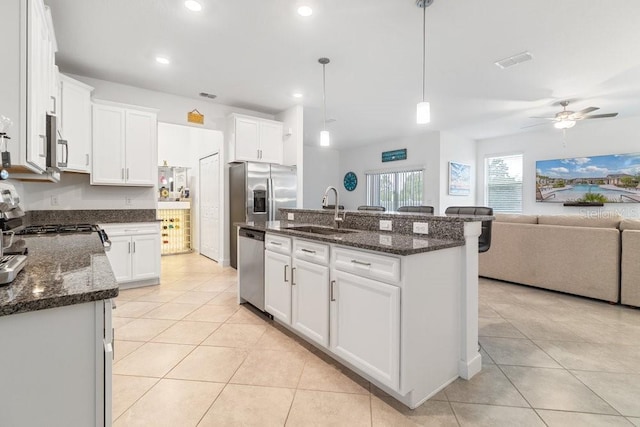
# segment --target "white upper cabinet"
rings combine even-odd
[[[92,130],[91,103],[92,87],[64,75],[60,73],[59,77],[60,81],[59,112],[58,127],[59,133],[58,164],[61,170],[75,172],[90,173],[90,161]]]
[[[119,104],[98,101],[93,103],[93,126],[91,184],[96,185],[150,186],[155,185],[157,165],[157,120],[155,110]]]
[[[229,161],[252,161],[279,164],[283,163],[283,126],[282,122],[235,114],[229,116],[227,124],[228,132]]]

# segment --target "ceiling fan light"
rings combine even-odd
[[[426,124],[430,123],[431,119],[430,110],[430,103],[425,101],[424,101],[417,104],[417,115],[416,113],[417,124]]]
[[[323,146],[327,147],[330,146],[330,135],[329,131],[324,130],[320,132],[320,145]]]
[[[568,129],[574,127],[576,123],[574,120],[562,120],[554,123],[554,127],[557,129]]]

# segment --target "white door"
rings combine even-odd
[[[131,240],[132,244],[132,280],[140,280],[156,278],[160,276],[160,256],[159,252],[160,244],[159,237],[156,233],[152,235],[146,235],[132,236]]]
[[[132,251],[131,238],[128,236],[110,236],[111,246],[110,250],[105,252],[108,258],[117,282],[130,281],[132,268],[131,263],[131,249]]]
[[[283,127],[282,123],[260,122],[260,161],[269,163],[282,164],[283,162]]]
[[[325,347],[329,346],[329,267],[315,264],[303,260],[293,259],[292,304],[292,326],[304,335]]]
[[[333,301],[331,301],[331,348],[333,352],[374,378],[393,389],[398,389],[399,383],[400,309],[400,288],[344,272],[332,270]]]
[[[291,324],[291,264],[289,256],[266,250],[265,253],[265,311],[287,324]]]
[[[220,190],[219,173],[220,167],[219,154],[217,153],[210,156],[200,159],[199,170],[199,208],[200,212],[199,231],[199,242],[201,254],[216,261],[219,261],[220,237]]]
[[[130,110],[126,110],[126,167],[125,180],[127,184],[134,185],[154,185],[156,178],[157,170],[155,156],[151,153],[157,153],[157,123],[156,114],[148,112]]]
[[[259,160],[258,154],[259,142],[259,121],[246,118],[235,118],[235,159],[238,160],[254,161]]]

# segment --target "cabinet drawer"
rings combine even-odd
[[[108,236],[132,236],[146,234],[158,234],[161,227],[159,222],[154,222],[152,223],[119,223],[99,224],[99,227],[106,231]]]
[[[295,258],[305,260],[324,265],[328,265],[329,261],[329,246],[326,244],[322,244],[298,239],[294,239],[293,246],[293,254]]]
[[[265,237],[265,249],[280,253],[287,255],[291,254],[291,238],[286,237],[278,235],[272,234],[267,233]]]
[[[360,276],[379,280],[392,283],[399,283],[400,279],[400,259],[395,257],[380,255],[348,249],[340,247],[336,247],[333,252],[333,264],[334,268]]]

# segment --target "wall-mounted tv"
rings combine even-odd
[[[586,204],[619,203],[640,203],[640,153],[633,153],[549,160],[540,160],[536,162],[536,201],[545,203]]]

